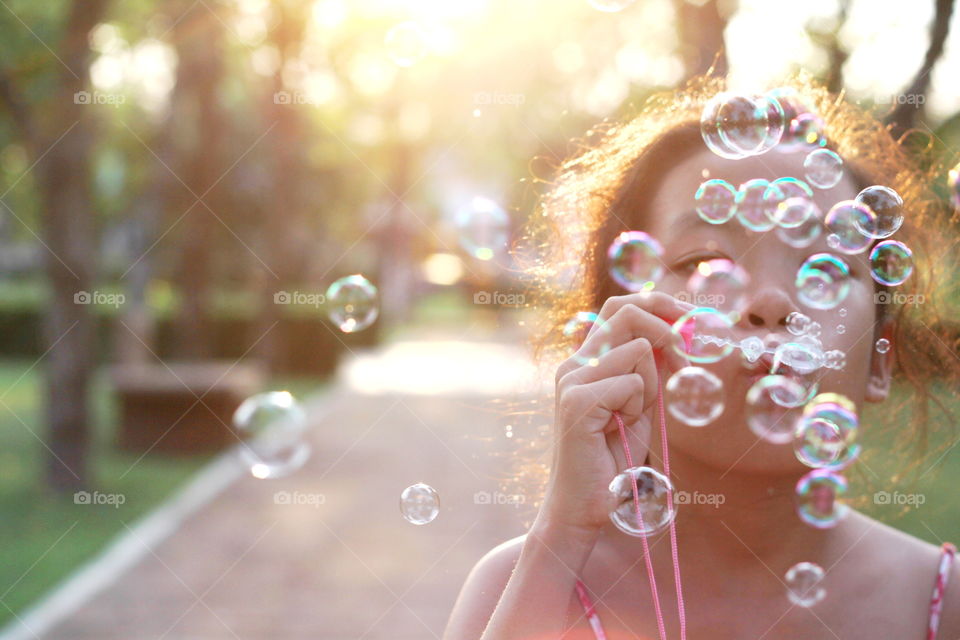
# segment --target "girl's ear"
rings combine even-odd
[[[893,330],[895,322],[891,314],[887,313],[878,323],[875,333],[874,340],[885,339],[891,344],[891,348],[885,353],[878,352],[874,346],[871,353],[871,359],[865,397],[866,402],[883,402],[888,396],[891,384],[894,353],[892,347]]]

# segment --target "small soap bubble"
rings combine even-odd
[[[831,469],[815,469],[802,476],[796,486],[797,513],[802,520],[813,527],[823,529],[835,526],[847,515],[849,508],[844,499],[847,488],[847,482],[843,475]]]
[[[797,226],[793,227],[778,225],[776,229],[776,233],[779,239],[789,246],[796,248],[804,248],[810,246],[819,237],[823,230],[823,224],[821,220],[821,210],[813,203],[813,208],[804,221]],[[785,206],[793,199],[789,199],[783,203]]]
[[[819,603],[826,596],[826,590],[820,585],[825,575],[824,571],[819,565],[809,562],[802,562],[793,566],[786,572],[784,580],[786,584],[788,598],[793,604],[807,608]]]
[[[698,307],[684,314],[672,326],[671,333],[682,338],[684,332],[690,332],[693,336],[688,350],[684,350],[684,340],[678,339],[672,342],[672,348],[691,362],[700,364],[716,362],[730,354],[734,348],[731,336],[733,323],[729,316],[709,307]]]
[[[822,147],[826,145],[826,138],[824,132],[824,122],[820,117],[813,113],[808,112],[799,114],[791,121],[788,132],[786,136],[792,143],[804,148],[815,147]]]
[[[583,311],[575,314],[563,327],[563,333],[568,339],[574,349],[573,359],[579,364],[589,366],[597,366],[601,357],[611,349],[611,336],[609,325],[594,312]]]
[[[797,311],[794,311],[789,313],[786,319],[786,329],[792,334],[798,336],[803,335],[807,332],[812,321],[809,317],[802,313]]]
[[[752,179],[741,185],[737,194],[735,212],[738,221],[746,228],[758,232],[772,229],[776,224],[776,217],[778,208],[785,199],[783,192],[779,187],[764,179]]]
[[[306,427],[306,412],[288,391],[270,391],[248,397],[235,411],[232,418],[233,425],[245,440],[235,449],[241,462],[254,477],[261,479],[284,477],[299,469],[310,456],[310,448],[304,439]]]
[[[711,224],[721,224],[726,222],[733,216],[737,191],[729,182],[721,179],[711,179],[702,183],[696,193],[694,198],[697,212],[701,219]]]
[[[839,324],[836,329],[836,333],[839,334],[843,334],[846,332],[846,328],[844,324]]]
[[[723,384],[720,378],[705,369],[694,366],[681,368],[671,376],[666,385],[666,400],[668,409],[672,415],[685,424],[696,427],[704,426],[712,422],[722,413],[724,406]]]
[[[877,229],[877,216],[870,208],[854,200],[836,202],[824,217],[824,223],[831,235],[836,236],[833,244],[827,243],[831,248],[846,254],[859,254],[869,247],[873,240]]]
[[[337,280],[330,285],[326,292],[326,303],[328,307],[328,314],[332,322],[345,333],[357,332],[370,326],[377,318],[379,313],[377,289],[372,283],[360,274],[354,274]]]
[[[648,537],[664,530],[675,519],[677,502],[672,501],[670,495],[674,490],[671,481],[664,475],[652,467],[640,466],[628,468],[613,479],[608,488],[613,495],[617,505],[610,514],[610,519],[620,531],[635,537]],[[636,505],[634,501],[634,485],[637,489],[642,526],[636,515]]]
[[[805,176],[810,184],[821,189],[828,189],[839,183],[843,176],[843,160],[837,153],[828,149],[820,148],[809,153],[804,162]]]
[[[837,256],[826,253],[818,253],[807,258],[798,271],[795,283],[800,301],[811,308],[822,309],[833,309],[843,302],[849,292],[850,286],[850,270],[846,262]]]
[[[637,292],[651,289],[664,273],[664,266],[662,261],[663,249],[659,242],[647,233],[640,231],[626,231],[619,234],[611,244],[607,253],[610,275],[619,285],[631,292]]]
[[[803,402],[807,395],[807,391],[801,384],[789,377],[782,375],[768,375],[761,378],[751,386],[746,395],[746,410],[748,426],[755,435],[773,444],[785,444],[793,441],[795,424],[800,413],[797,409]]]
[[[878,283],[889,286],[896,286],[902,284],[911,275],[913,270],[912,251],[904,243],[893,240],[885,240],[875,245],[870,254],[871,276]]]
[[[891,344],[889,340],[885,338],[881,338],[876,341],[875,347],[877,352],[881,354],[885,354],[889,352],[891,347]]]
[[[897,192],[887,186],[875,185],[864,189],[856,196],[855,201],[864,205],[875,214],[875,221],[862,228],[861,232],[873,238],[886,238],[892,235],[901,227],[904,220],[902,199]]]
[[[405,520],[416,525],[423,525],[432,522],[439,513],[439,496],[437,491],[432,487],[424,483],[416,483],[404,489],[400,497],[400,511]]]
[[[841,317],[846,317],[847,313],[847,312],[846,308],[840,308],[838,311],[838,315]]]
[[[830,369],[837,370],[841,370],[845,367],[846,361],[846,354],[840,350],[829,350],[824,355],[824,366]],[[842,334],[845,330],[841,332],[842,324],[838,328],[837,332]]]
[[[796,456],[805,465],[817,468],[829,468],[835,471],[846,466],[855,459],[859,452],[859,445],[855,443],[859,429],[859,422],[854,403],[845,396],[834,393],[824,393],[812,399],[803,410],[803,414],[797,425],[796,439],[794,445]]]
[[[789,197],[778,205],[775,214],[775,221],[778,226],[785,229],[796,229],[802,226],[812,218],[817,219],[820,214],[819,210],[814,202],[804,197]]]

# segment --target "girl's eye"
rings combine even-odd
[[[675,273],[688,276],[693,273],[699,264],[711,260],[717,259],[730,260],[726,256],[718,254],[697,254],[682,258],[671,267],[671,271]]]

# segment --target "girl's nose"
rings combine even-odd
[[[786,326],[786,317],[797,308],[788,295],[780,289],[773,287],[764,287],[750,296],[748,303],[741,316],[741,325],[754,329],[765,328],[773,331],[777,331]]]

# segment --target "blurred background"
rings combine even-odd
[[[746,0],[164,0],[0,1],[0,473],[0,638],[439,637],[465,573],[488,548],[524,531],[524,496],[500,491],[520,431],[510,403],[536,403],[537,371],[524,347],[531,314],[519,268],[502,247],[515,238],[554,168],[593,124],[628,113],[648,95],[712,68],[739,86],[763,86],[796,67],[807,70],[904,131],[912,129],[950,150],[960,141],[960,31],[952,1]],[[230,417],[243,399],[270,388],[290,390],[308,415],[311,456],[296,471],[258,480],[234,461],[239,435]],[[879,506],[873,515],[932,542],[960,539],[952,496],[960,468],[946,452],[925,475],[925,503],[906,511]],[[331,314],[330,285],[358,273],[376,288],[376,319],[347,331]],[[440,511],[436,521],[417,527],[396,508],[403,489],[421,481],[438,490]],[[463,224],[465,214],[495,221],[475,229]]]

